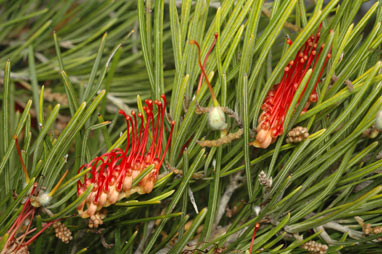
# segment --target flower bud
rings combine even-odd
[[[90,217],[95,214],[97,209],[97,204],[96,206],[93,202],[88,205],[87,213],[89,217]]]
[[[40,194],[37,199],[38,199],[38,201],[43,207],[48,205],[50,202],[52,197],[49,194],[49,193],[44,192]]]
[[[210,111],[208,116],[209,118],[209,123],[212,129],[217,130],[221,130],[225,129],[227,125],[225,121],[225,115],[223,111],[220,107],[213,107]]]

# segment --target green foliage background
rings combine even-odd
[[[65,1],[0,1],[0,72],[1,107],[0,144],[0,235],[4,236],[20,212],[23,198],[28,191],[17,155],[13,135],[18,136],[29,173],[33,180],[50,191],[67,168],[70,173],[48,207],[53,213],[53,218],[41,212],[35,225],[60,217],[73,233],[74,239],[67,245],[60,242],[50,228],[29,247],[31,253],[165,253],[181,253],[184,248],[210,252],[245,253],[249,248],[255,223],[262,222],[252,249],[262,253],[303,253],[302,244],[310,239],[330,245],[328,253],[378,253],[380,243],[374,241],[379,235],[365,236],[354,217],[359,216],[374,227],[382,224],[381,213],[382,195],[381,176],[380,135],[373,139],[362,136],[363,131],[371,127],[382,104],[381,41],[382,1],[378,1],[354,24],[363,1],[318,0],[307,6],[303,0],[265,2],[261,0],[189,1],[142,1]],[[88,230],[86,221],[76,216],[76,207],[82,200],[76,196],[77,169],[96,156],[123,144],[126,137],[126,127],[117,109],[139,109],[145,98],[158,98],[164,92],[169,100],[168,115],[176,124],[167,158],[169,165],[184,172],[176,176],[164,165],[154,191],[148,195],[134,196],[109,208],[101,231]],[[301,116],[302,106],[288,113],[284,126],[286,130],[276,143],[265,150],[250,147],[262,103],[269,89],[281,79],[284,68],[311,34],[315,33],[322,23],[320,42],[332,45],[330,59],[317,89],[319,101]],[[220,104],[235,110],[242,120],[243,137],[220,147],[202,148],[196,140],[219,138],[220,132],[209,129],[206,115],[196,115],[196,100],[204,107],[213,105],[205,83],[196,98],[195,92],[200,72],[197,62],[197,49],[187,42],[192,39],[200,42],[204,58],[213,40],[215,31],[219,34],[217,44],[207,63],[207,71]],[[307,126],[311,136],[298,145],[285,144],[286,131],[297,125]],[[274,179],[272,187],[267,189],[259,183],[258,176],[261,170]],[[307,87],[312,88],[321,68],[316,68]],[[232,132],[239,128],[231,119],[227,120]],[[238,210],[230,217],[225,215],[226,208]],[[113,245],[112,249],[105,249],[100,238]],[[189,144],[183,155],[179,156],[181,149],[189,139]],[[293,44],[287,49],[286,36],[292,38]],[[308,95],[302,97],[301,106],[307,101]],[[196,172],[203,177],[194,178]],[[353,88],[346,86],[350,80]]]

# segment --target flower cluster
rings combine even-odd
[[[314,241],[309,241],[307,242],[301,246],[304,249],[308,251],[313,254],[326,254],[328,249],[328,246],[324,244],[319,243]]]
[[[56,237],[58,238],[64,243],[68,244],[70,240],[72,240],[73,239],[72,234],[72,232],[62,223],[58,221],[55,221],[52,226],[55,232]]]
[[[309,134],[308,130],[306,127],[298,126],[288,132],[287,136],[286,143],[297,143],[301,142],[305,139],[308,138]]]
[[[306,73],[311,68],[314,70],[324,46],[324,44],[319,47],[319,51],[317,52],[318,43],[320,36],[321,25],[316,35],[312,35],[299,50],[294,60],[291,60],[284,69],[284,74],[280,83],[275,85],[268,93],[264,102],[261,108],[262,112],[258,121],[256,140],[251,143],[253,146],[261,148],[267,148],[272,143],[283,133],[283,125],[285,118],[285,116],[291,104],[292,100]],[[330,52],[326,57],[326,58],[320,72],[308,101],[304,107],[301,113],[305,113],[310,105],[312,103],[317,101],[316,87],[322,75],[324,69],[328,60],[331,56]],[[290,46],[293,42],[288,38],[287,42]],[[304,94],[308,81],[301,96]]]
[[[361,217],[357,216],[353,218],[359,223],[362,228],[363,233],[367,236],[369,235],[373,235],[380,234],[382,233],[382,226],[380,226],[372,227],[371,224],[367,223],[364,223],[363,219]],[[379,237],[375,239],[376,241],[380,242],[382,241],[382,237]]]
[[[85,176],[83,183],[80,179],[77,183],[77,194],[80,195],[93,183],[93,190],[77,209],[81,217],[86,218],[93,216],[96,212],[103,208],[115,203],[125,197],[129,197],[133,193],[137,192],[140,194],[150,193],[152,190],[156,181],[158,173],[170,144],[173,129],[175,122],[171,122],[171,130],[165,148],[162,153],[162,148],[164,136],[164,119],[166,107],[166,97],[161,95],[163,102],[156,100],[145,100],[146,106],[143,107],[145,113],[141,113],[131,112],[131,117],[121,110],[120,112],[125,118],[127,126],[127,142],[126,149],[116,148],[111,151],[93,159],[92,161],[80,167],[78,173],[87,168],[92,168]],[[134,187],[132,185],[133,180],[143,171],[151,165],[154,169],[150,172],[140,181],[138,186]],[[153,112],[153,103],[157,106],[158,113],[155,120]],[[138,117],[140,121],[140,128],[138,128]]]

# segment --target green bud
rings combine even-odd
[[[221,130],[225,129],[227,125],[225,121],[225,115],[223,111],[220,107],[214,107],[210,110],[209,115],[209,123],[212,129],[217,130]]]

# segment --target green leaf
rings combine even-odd
[[[78,206],[79,206],[82,201],[89,195],[93,188],[93,186],[91,183],[88,188],[74,201],[68,205],[67,205],[60,211],[49,218],[45,219],[42,220],[45,221],[51,221],[62,217],[73,211]]]
[[[180,253],[180,252],[185,246],[190,239],[195,233],[197,229],[202,222],[205,217],[207,212],[207,208],[203,208],[196,217],[193,221],[192,225],[190,227],[186,232],[183,237],[179,240],[169,252],[170,254],[174,253]]]

